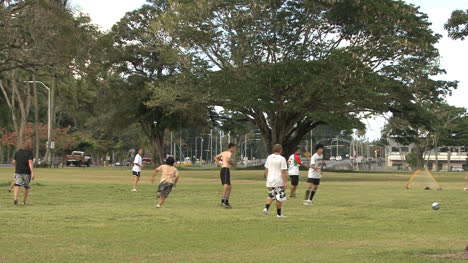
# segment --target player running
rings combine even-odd
[[[152,176],[152,183],[154,183],[154,178],[158,172],[161,172],[161,177],[156,196],[159,198],[159,201],[155,208],[160,208],[164,203],[167,198],[171,192],[173,187],[175,187],[179,179],[178,169],[174,167],[175,161],[173,157],[168,157],[165,164],[162,165],[155,169]]]
[[[307,166],[302,164],[300,157],[301,152],[301,148],[300,147],[296,147],[294,153],[289,157],[288,162],[288,172],[291,182],[291,186],[290,197],[295,198],[296,196],[296,191],[299,181],[299,175],[300,171],[299,169],[301,165],[305,168],[309,168]]]
[[[134,159],[132,170],[133,179],[133,183],[131,192],[137,192],[137,185],[140,179],[142,167],[143,167],[142,161],[143,149],[139,149]]]
[[[320,184],[321,176],[322,178],[323,173],[319,167],[320,164],[323,159],[323,157],[324,145],[318,143],[315,147],[316,152],[311,158],[311,165],[308,172],[308,188],[305,195],[304,205],[313,205],[313,198]]]
[[[230,168],[234,166],[232,159],[232,155],[236,150],[237,146],[233,143],[229,143],[227,150],[218,155],[214,157],[216,163],[221,166],[220,175],[221,182],[223,186],[223,193],[220,205],[226,208],[232,208],[229,202],[229,199],[232,187],[231,186],[230,172]]]
[[[275,144],[273,147],[273,153],[270,155],[268,157],[265,164],[265,173],[267,177],[266,187],[268,188],[268,196],[265,207],[263,210],[265,216],[269,215],[269,209],[273,201],[276,200],[277,213],[277,217],[280,218],[286,217],[282,213],[282,204],[286,199],[286,195],[285,191],[287,187],[288,182],[286,172],[288,168],[287,167],[286,159],[281,155],[282,151],[282,146],[279,144]]]
[[[31,180],[35,179],[33,168],[33,163],[34,155],[31,149],[31,141],[25,141],[22,148],[15,153],[13,163],[15,167],[15,186],[13,190],[14,194],[14,205],[18,205],[18,195],[20,187],[24,187],[23,204],[26,205],[27,198],[29,194],[31,186],[30,187]]]

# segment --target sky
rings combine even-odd
[[[432,25],[431,27],[434,32],[444,36],[437,45],[441,55],[441,67],[447,71],[446,75],[437,76],[437,79],[446,80],[459,80],[459,85],[457,89],[453,91],[452,96],[447,97],[448,103],[455,106],[468,108],[468,39],[464,41],[449,39],[443,27],[444,23],[448,20],[452,11],[456,9],[468,9],[468,0],[406,0],[406,2],[420,7],[421,11],[427,14]],[[72,6],[90,15],[94,23],[100,26],[102,30],[108,30],[127,12],[136,9],[146,2],[145,0],[71,0]],[[364,120],[367,126],[367,130],[366,137],[371,140],[380,138],[380,132],[385,122],[384,117],[377,117]]]

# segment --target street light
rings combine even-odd
[[[52,121],[52,117],[51,92],[49,87],[42,82],[40,81],[24,81],[24,83],[33,83],[31,84],[37,83],[41,84],[44,88],[46,88],[48,92],[48,132],[47,151],[47,164],[50,164],[50,149],[52,137],[51,134]]]

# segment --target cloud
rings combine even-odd
[[[76,8],[89,15],[95,24],[99,25],[102,30],[109,30],[113,24],[119,21],[125,14],[125,13],[136,9],[143,5],[147,1],[143,0],[73,0],[71,3],[72,7]]]

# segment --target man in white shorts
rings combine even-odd
[[[134,159],[132,170],[133,179],[132,192],[137,192],[137,185],[139,181],[141,175],[142,165],[143,167],[142,161],[143,149],[139,149]]]
[[[275,144],[273,147],[273,153],[270,155],[268,157],[265,164],[265,172],[267,179],[266,186],[268,189],[268,196],[265,207],[263,210],[265,216],[269,215],[269,209],[273,201],[276,200],[277,213],[277,217],[280,218],[286,217],[282,213],[282,204],[286,199],[286,195],[285,191],[287,187],[288,180],[287,179],[287,166],[286,159],[281,155],[282,151],[282,146],[279,144]]]
[[[308,188],[306,191],[305,199],[304,201],[304,205],[313,205],[313,199],[318,188],[320,184],[321,176],[322,178],[323,173],[320,168],[321,163],[323,159],[323,157],[324,145],[318,143],[315,147],[316,152],[311,158],[311,165],[308,172]]]

